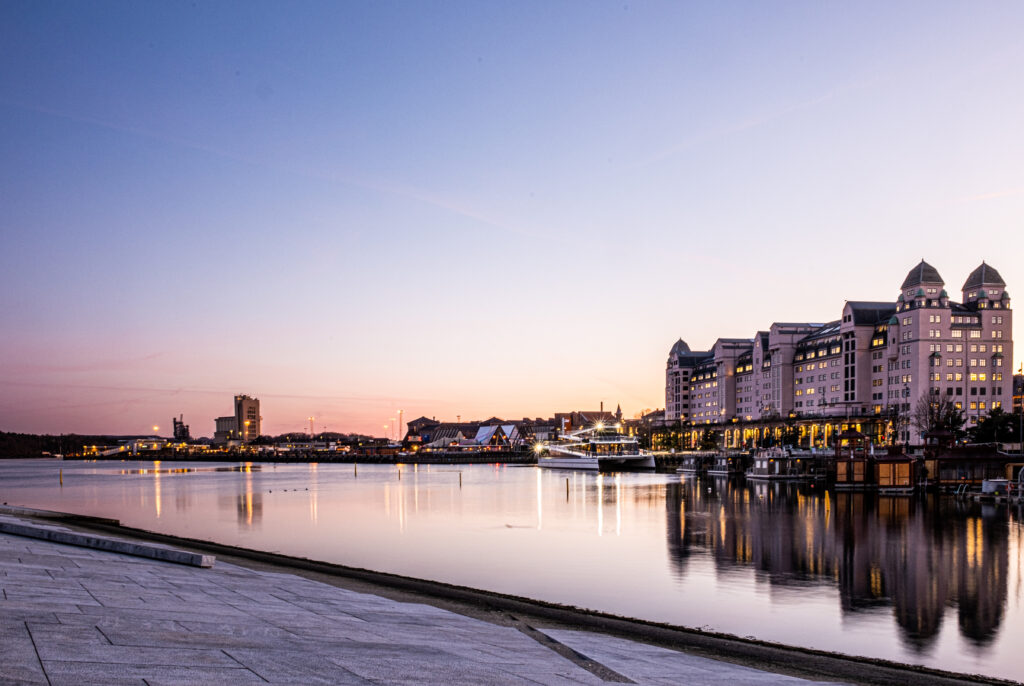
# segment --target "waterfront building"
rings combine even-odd
[[[599,423],[614,424],[622,422],[622,415],[621,406],[617,406],[616,413],[604,411],[602,401],[600,410],[595,411],[589,410],[566,412],[555,412],[553,422],[559,432],[568,432],[592,427]]]
[[[472,448],[509,449],[519,448],[532,441],[535,425],[534,420],[511,421],[493,417],[484,421],[456,422],[443,422],[423,417],[408,422],[408,430],[402,442],[405,447],[415,450],[422,449]],[[545,421],[538,419],[537,423]]]
[[[1014,391],[1013,392],[1013,412],[1018,413],[1022,413],[1022,405],[1024,405],[1024,374],[1019,373],[1014,375],[1013,380]]]
[[[234,415],[215,418],[215,426],[214,443],[221,444],[233,441],[244,443],[250,442],[261,436],[261,420],[259,399],[244,395],[235,395],[234,400]]]
[[[961,289],[962,301],[953,302],[938,271],[923,260],[908,273],[894,302],[847,301],[837,320],[820,323],[777,323],[747,339],[719,338],[708,351],[695,352],[681,339],[671,347],[666,367],[666,422],[692,426],[691,438],[706,428],[722,428],[724,446],[733,447],[761,443],[767,434],[777,437],[785,425],[797,428],[802,442],[812,447],[830,445],[843,424],[870,431],[874,441],[918,442],[921,437],[909,418],[919,397],[946,398],[962,411],[969,427],[996,408],[1010,409],[1013,396],[1011,361],[1013,357],[1012,316],[1006,285],[996,269],[984,263],[971,272]]]

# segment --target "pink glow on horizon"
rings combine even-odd
[[[749,337],[776,321],[829,321],[839,317],[845,300],[895,301],[902,278],[923,256],[940,271],[954,300],[969,272],[985,259],[1001,272],[1011,296],[1024,294],[1024,192],[1022,4],[857,7],[797,2],[778,12],[753,5],[670,3],[642,6],[554,4],[312,4],[302,6],[43,4],[14,0],[0,4],[0,199],[0,431],[139,434],[182,414],[196,436],[209,436],[237,392],[260,397],[265,433],[318,429],[377,434],[401,408],[405,417],[522,418],[620,404],[627,417],[663,405],[665,356],[678,337],[704,351],[719,337]]]

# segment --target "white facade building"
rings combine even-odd
[[[994,268],[984,263],[971,272],[961,290],[961,302],[952,301],[937,270],[922,260],[904,279],[895,303],[847,301],[838,320],[825,323],[777,323],[747,339],[718,339],[709,351],[695,352],[681,339],[671,348],[666,370],[666,421],[698,425],[766,421],[781,418],[870,418],[910,412],[920,396],[945,396],[962,410],[969,426],[995,408],[1012,409],[1012,313],[1005,283]],[[917,439],[906,426],[898,440]]]

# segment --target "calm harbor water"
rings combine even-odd
[[[938,499],[827,492],[807,485],[759,484],[661,474],[589,474],[510,466],[406,466],[301,465],[120,462],[75,462],[0,460],[0,502],[116,518],[130,526],[476,587],[685,626],[698,627],[779,642],[1020,680],[1020,646],[1024,644],[1024,532],[1020,509]]]

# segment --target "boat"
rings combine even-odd
[[[809,451],[800,451],[787,447],[775,447],[759,451],[754,456],[753,465],[746,473],[746,478],[750,480],[792,480],[796,481],[813,480],[823,477],[818,472],[816,464],[816,455]]]
[[[676,469],[676,473],[683,474],[698,474],[702,472],[704,468],[704,463],[707,456],[705,453],[691,453],[683,455],[680,459],[680,466]]]
[[[735,452],[723,452],[715,455],[711,462],[707,468],[707,474],[715,476],[733,476],[743,474],[747,457],[744,454]]]
[[[539,444],[539,453],[547,451],[547,455],[539,454],[537,462],[539,467],[559,469],[619,471],[629,469],[655,469],[655,463],[653,454],[640,449],[636,437],[620,433],[621,425],[606,425],[599,423],[590,428],[569,432],[558,437],[557,441]]]

